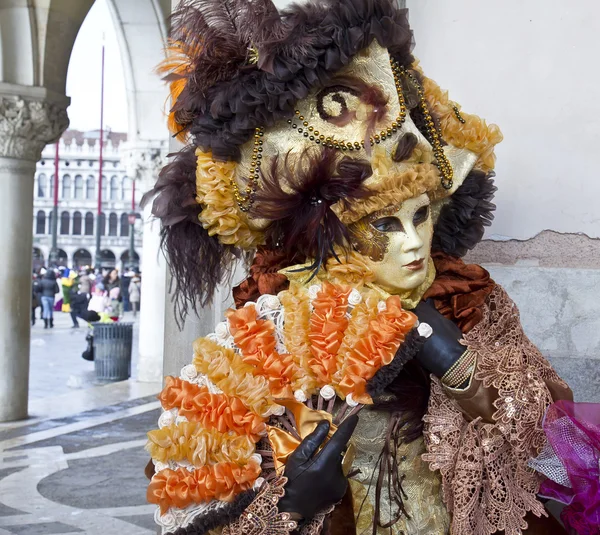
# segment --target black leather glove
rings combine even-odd
[[[460,357],[467,348],[458,342],[462,337],[462,333],[458,326],[438,312],[431,301],[427,300],[420,303],[413,311],[417,316],[420,323],[428,323],[434,332],[425,342],[421,350],[416,357],[417,361],[428,371],[441,378]]]
[[[329,433],[330,425],[326,420],[320,422],[315,430],[305,438],[288,459],[284,473],[288,480],[285,486],[285,495],[279,502],[278,507],[280,512],[298,513],[304,520],[310,520],[318,513],[339,502],[343,497],[346,491],[348,483],[343,473],[341,462],[343,453],[358,422],[358,416],[352,416],[343,421],[327,444],[317,453]]]

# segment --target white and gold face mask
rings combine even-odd
[[[366,258],[366,263],[374,275],[373,283],[390,294],[404,294],[417,288],[426,281],[430,269],[430,251],[433,229],[429,198],[426,193],[407,200],[399,206],[390,206],[369,215],[350,226],[354,248]]]

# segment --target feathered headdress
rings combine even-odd
[[[145,196],[144,202],[155,196],[153,211],[163,222],[162,237],[176,285],[175,300],[180,316],[209,302],[217,285],[226,276],[235,257],[258,246],[282,247],[287,257],[304,255],[310,266],[315,269],[349,245],[346,220],[362,202],[375,206],[374,195],[400,202],[412,191],[426,191],[442,204],[442,220],[435,243],[451,254],[463,253],[491,218],[489,174],[494,162],[493,147],[501,138],[498,129],[473,116],[464,114],[435,83],[423,76],[411,52],[413,41],[406,10],[398,9],[394,0],[319,0],[278,12],[271,0],[183,0],[173,16],[167,57],[159,69],[171,86],[169,125],[174,135],[188,144],[161,173],[155,188]],[[366,159],[352,153],[353,144],[345,155],[330,142],[292,158],[282,152],[267,162],[262,151],[262,139],[268,139],[271,128],[279,128],[277,135],[291,136],[276,125],[289,123],[295,126],[299,103],[324,87],[330,87],[334,77],[373,42],[386,49],[402,77],[406,103],[417,130],[403,134],[388,160],[398,166],[416,159],[422,148],[418,143],[432,141],[435,130],[451,150],[437,166],[458,170],[453,189],[430,193],[430,177],[415,188],[402,182],[383,186],[381,159],[377,167],[368,150]],[[354,80],[350,89],[367,106],[373,108],[367,139],[388,103],[386,98]],[[482,173],[469,181],[471,192],[455,203],[448,194],[453,193],[473,166]],[[470,238],[459,244],[451,237],[458,226],[468,226]],[[390,125],[381,137],[396,136],[397,128]],[[471,154],[468,164],[456,163],[451,154],[459,159]],[[387,171],[388,182],[400,175],[394,169]],[[423,114],[421,95],[426,95],[427,113]],[[336,150],[321,152],[326,146]]]

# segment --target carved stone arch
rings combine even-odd
[[[166,21],[171,11],[171,0],[108,0],[109,9],[114,23],[124,68],[128,107],[129,131],[128,141],[168,139],[163,112],[167,93],[163,82],[155,73],[155,67],[164,58],[162,50],[167,38],[167,28]]]

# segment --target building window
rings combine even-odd
[[[48,214],[48,229],[47,231],[50,236],[52,233],[52,227],[53,211],[50,211]]]
[[[39,198],[43,198],[47,197],[48,189],[48,180],[46,175],[42,173],[38,177],[38,188],[37,195]]]
[[[70,217],[69,212],[65,211],[64,210],[61,214],[60,221],[60,234],[63,235],[68,235],[69,233],[70,221]]]
[[[46,229],[45,227],[46,223],[46,215],[44,211],[41,210],[37,212],[36,221],[36,234],[44,234]]]
[[[110,213],[109,218],[109,236],[117,236],[118,220],[117,214],[115,213]]]
[[[107,186],[107,177],[103,175],[102,176],[102,200],[105,201],[108,199],[107,194],[108,187]]]
[[[92,213],[91,212],[87,212],[85,216],[85,229],[84,231],[86,236],[90,236],[93,235],[94,229],[94,217]]]
[[[117,176],[112,176],[110,182],[110,199],[113,200],[118,200],[119,198],[119,187],[118,180]]]
[[[78,174],[75,178],[74,187],[74,195],[75,199],[83,199],[84,189],[84,181],[82,176]]]
[[[95,192],[95,178],[91,175],[87,177],[86,184],[86,199],[90,200],[94,198]]]
[[[123,194],[122,199],[125,200],[131,201],[132,197],[132,181],[129,177],[125,176],[123,179]]]
[[[56,175],[52,174],[49,181],[49,197],[52,198],[53,198],[54,194],[54,186],[55,176]]]
[[[105,235],[105,229],[106,217],[104,213],[102,213],[98,216],[98,222],[100,235],[103,236]]]
[[[86,199],[90,200],[94,198],[95,186],[95,178],[91,175],[87,177],[86,184]]]
[[[121,213],[120,230],[120,235],[123,236],[128,236],[129,234],[129,222],[128,215],[127,213],[123,213],[122,215]]]
[[[67,199],[71,198],[71,179],[70,175],[64,175],[62,181],[62,197],[63,199]]]
[[[82,216],[81,212],[77,211],[73,213],[73,223],[72,234],[75,235],[81,235],[82,231]]]

